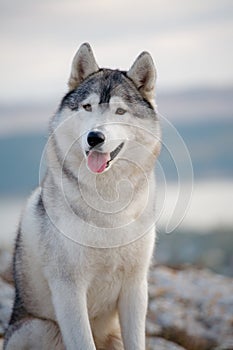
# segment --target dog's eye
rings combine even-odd
[[[126,113],[126,112],[127,111],[122,108],[117,108],[116,112],[115,113],[119,115],[122,115]]]
[[[76,103],[75,99],[71,99],[68,101],[68,105],[71,110],[75,110],[77,107],[77,101]]]
[[[86,104],[84,105],[81,106],[87,111],[90,112],[92,111],[92,107],[91,104]]]

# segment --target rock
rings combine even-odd
[[[208,350],[220,346],[224,349],[233,349],[233,286],[232,279],[214,274],[207,270],[201,270],[190,268],[178,271],[166,267],[158,266],[151,269],[150,279],[149,296],[150,294],[147,328],[148,335],[160,336],[181,345],[188,350]]]
[[[10,316],[12,307],[14,294],[14,290],[13,286],[7,283],[0,278],[0,337],[4,335],[4,331],[8,323]]]
[[[166,340],[162,338],[152,337],[148,337],[147,342],[147,350],[185,350],[184,348],[171,342]]]
[[[179,270],[175,270],[164,266],[155,266],[154,264],[150,272],[149,285],[149,305],[146,329],[147,331],[147,350],[233,350],[233,281],[229,278],[214,274],[207,270],[199,270],[193,267]],[[11,278],[10,265],[11,257],[0,250],[0,337],[1,337],[10,317],[14,293],[14,287],[10,284]],[[0,350],[2,340],[0,338]]]

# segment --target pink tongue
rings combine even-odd
[[[88,166],[92,172],[99,173],[103,172],[107,166],[107,163],[110,159],[110,154],[108,153],[102,153],[95,151],[90,151],[88,157]]]

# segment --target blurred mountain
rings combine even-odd
[[[221,121],[227,119],[233,120],[233,87],[215,88],[207,88],[202,88],[190,89],[182,91],[162,92],[157,92],[157,101],[160,114],[172,122],[177,122],[181,121],[185,123],[193,123],[197,121]]]
[[[186,145],[191,158],[195,180],[211,178],[214,179],[220,178],[233,179],[233,159],[232,155],[233,145],[233,120],[226,120],[221,121],[213,120],[212,122],[206,121],[207,120],[190,123],[179,122],[175,124],[176,129]],[[172,159],[165,147],[163,147],[159,160],[164,171],[165,175],[168,180],[173,180],[177,178],[177,166],[182,170],[187,164],[183,160],[181,154],[180,159]],[[163,131],[165,140],[170,137],[170,141],[176,148],[176,136],[170,131],[166,133],[166,125]]]
[[[39,171],[40,161],[43,149],[46,143],[46,137],[40,133],[35,133],[33,134],[21,134],[0,138],[0,157],[1,161],[0,184],[0,194],[5,195],[19,195],[28,194],[32,189],[38,185],[39,181]]]

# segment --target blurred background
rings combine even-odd
[[[71,61],[80,44],[87,41],[91,44],[100,67],[118,68],[127,70],[141,51],[146,50],[152,54],[158,71],[157,102],[163,128],[164,144],[169,143],[176,149],[177,136],[175,130],[181,135],[191,156],[194,180],[191,174],[183,181],[190,201],[188,210],[181,224],[169,234],[165,228],[176,203],[179,174],[184,172],[190,166],[180,153],[173,160],[165,146],[160,157],[158,171],[158,183],[162,182],[162,172],[166,182],[166,197],[158,224],[157,262],[176,266],[187,263],[208,267],[219,273],[233,276],[233,105],[233,51],[232,46],[233,24],[233,2],[224,0],[198,0],[194,1],[176,0],[119,1],[113,2],[105,0],[50,0],[32,1],[26,0],[14,1],[0,0],[0,39],[1,43],[0,64],[1,85],[0,91],[0,248],[11,250],[21,210],[26,198],[38,184],[40,159],[47,137],[47,127],[49,119],[56,109],[62,96],[66,93]],[[166,119],[174,126],[174,131]]]

